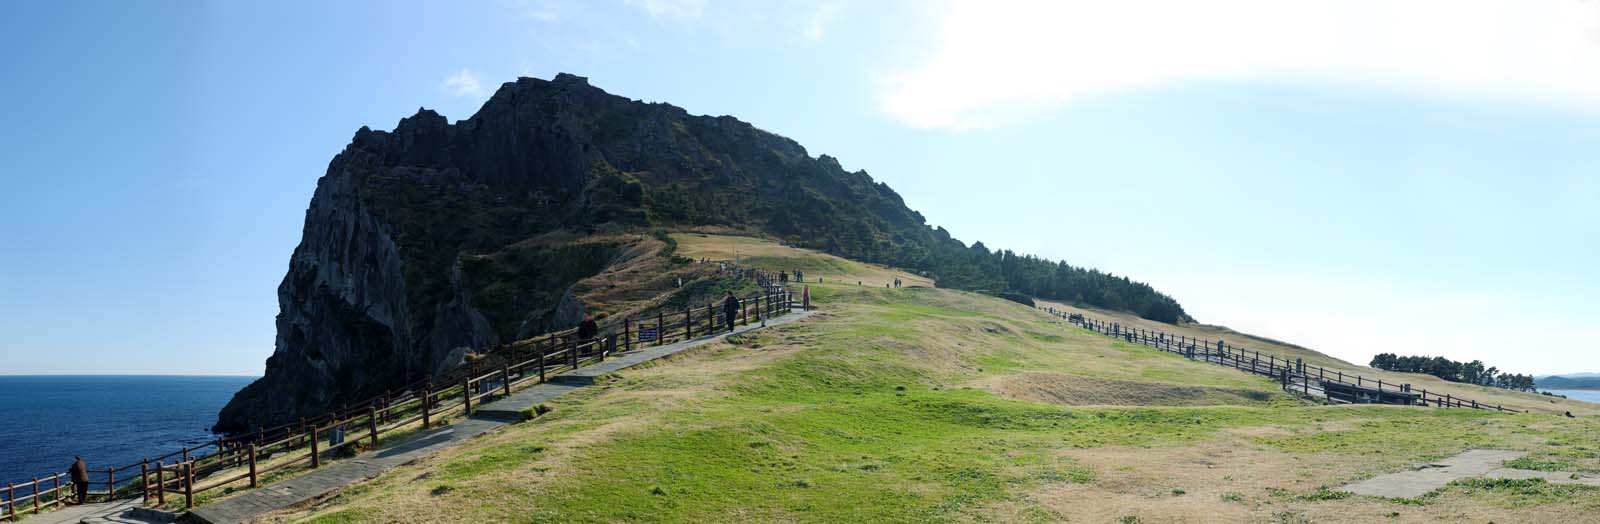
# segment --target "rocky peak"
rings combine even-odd
[[[670,104],[641,102],[607,93],[579,76],[562,73],[549,80],[522,78],[503,84],[472,117],[452,123],[426,107],[399,121],[391,133],[362,127],[321,177],[307,212],[303,235],[280,286],[277,342],[264,377],[236,395],[220,415],[219,430],[240,430],[316,414],[336,402],[357,400],[452,367],[468,351],[555,328],[580,317],[585,306],[571,290],[579,282],[607,270],[614,258],[611,244],[571,249],[525,242],[557,233],[579,239],[600,231],[642,233],[653,228],[714,226],[766,232],[796,243],[863,260],[907,264],[962,264],[971,254],[944,230],[933,230],[890,189],[861,171],[846,172],[834,157],[811,158],[800,144],[732,117],[696,116]],[[994,284],[967,270],[968,284],[980,288]]]

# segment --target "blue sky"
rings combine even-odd
[[[1599,370],[1600,174],[1600,6],[1590,2],[1367,2],[1218,0],[1192,12],[1185,2],[733,2],[717,0],[529,1],[450,4],[405,2],[146,3],[8,2],[0,6],[1,82],[8,117],[1,127],[0,223],[7,241],[0,260],[0,373],[131,373],[258,374],[272,349],[276,295],[317,177],[362,124],[385,130],[423,106],[465,119],[504,81],[570,71],[615,94],[681,105],[693,113],[737,116],[890,183],[916,209],[962,238],[1127,274],[1175,295],[1199,320],[1293,341],[1363,364],[1375,352],[1437,354],[1537,374]]]

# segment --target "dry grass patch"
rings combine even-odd
[[[1130,515],[1145,523],[1222,523],[1255,522],[1363,523],[1380,522],[1426,523],[1449,522],[1600,522],[1600,516],[1585,512],[1583,504],[1509,506],[1453,488],[1420,503],[1345,495],[1325,488],[1338,485],[1343,479],[1362,475],[1362,463],[1339,454],[1292,454],[1251,444],[1247,438],[1223,438],[1180,447],[1136,448],[1113,447],[1067,451],[1067,455],[1098,470],[1097,480],[1089,484],[1062,482],[1037,487],[1028,497],[1071,522],[1117,522]],[[1240,429],[1228,433],[1242,436],[1251,432]]]
[[[724,235],[700,233],[678,233],[671,236],[678,242],[678,255],[696,259],[704,258],[719,261],[732,261],[737,257],[741,263],[773,271],[787,271],[798,269],[804,271],[808,283],[823,279],[833,282],[853,283],[860,281],[865,286],[879,288],[899,277],[906,287],[934,287],[934,281],[911,272],[847,259],[811,250],[784,245],[776,241],[748,236]]]
[[[987,377],[974,381],[974,385],[1004,397],[1065,406],[1157,406],[1261,405],[1272,399],[1272,395],[1258,390],[1093,378],[1052,372],[1025,372],[1013,374]]]

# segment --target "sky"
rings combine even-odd
[[[1298,343],[1362,364],[1378,351],[1477,359],[1509,372],[1545,374],[1600,370],[1600,173],[1600,2],[1575,0],[1319,1],[1256,0],[1080,2],[943,1],[517,0],[474,2],[98,2],[17,0],[0,4],[0,94],[7,116],[0,131],[0,374],[260,374],[273,348],[277,294],[317,179],[361,125],[386,130],[424,106],[455,120],[468,118],[503,82],[569,71],[614,94],[682,106],[694,114],[733,115],[887,182],[935,224],[964,239],[1127,275],[1173,295],[1200,321]]]

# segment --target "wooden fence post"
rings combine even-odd
[[[183,468],[185,491],[185,509],[193,508],[193,462],[185,462]]]
[[[503,395],[510,396],[511,392],[511,383],[509,363],[507,362],[502,362]]]
[[[624,351],[631,351],[631,329],[632,319],[630,317],[624,319],[624,326],[623,341]]]
[[[379,431],[378,430],[378,412],[375,406],[369,406],[369,430],[371,437],[371,448],[376,450],[378,446]]]
[[[686,334],[685,335],[685,340],[693,339],[692,320],[691,312],[688,306],[685,306],[684,313]]]
[[[469,375],[463,379],[462,383],[464,399],[464,416],[471,416],[472,404],[471,376],[469,371]]]
[[[166,467],[164,461],[158,461],[155,471],[156,473],[156,489],[158,505],[165,505],[165,471]]]
[[[656,345],[659,346],[665,344],[666,332],[664,321],[664,311],[658,310],[656,329]]]
[[[319,430],[318,426],[314,424],[311,429],[310,434],[311,443],[310,441],[311,467],[314,469],[320,467],[319,446]]]
[[[257,460],[257,454],[256,445],[253,443],[248,445],[248,464],[249,484],[250,488],[256,488],[258,485]]]
[[[107,501],[112,501],[115,497],[115,469],[112,467],[107,467],[107,474],[108,478],[107,485],[108,483]]]
[[[7,514],[10,520],[14,522],[16,521],[16,514],[14,490],[14,483],[8,483],[6,489],[6,502]]]
[[[546,368],[545,364],[546,354],[546,350],[541,346],[537,347],[538,360],[537,369],[540,384],[546,382]]]
[[[32,508],[35,515],[39,514],[41,507],[41,502],[39,496],[38,478],[34,476],[32,484],[32,491],[33,495],[32,499]]]
[[[422,415],[423,429],[425,430],[430,428],[430,421],[431,399],[432,394],[431,381],[425,387],[422,399]],[[542,374],[542,367],[541,369],[541,376]]]
[[[146,457],[141,463],[141,494],[144,502],[149,502],[148,460]]]

